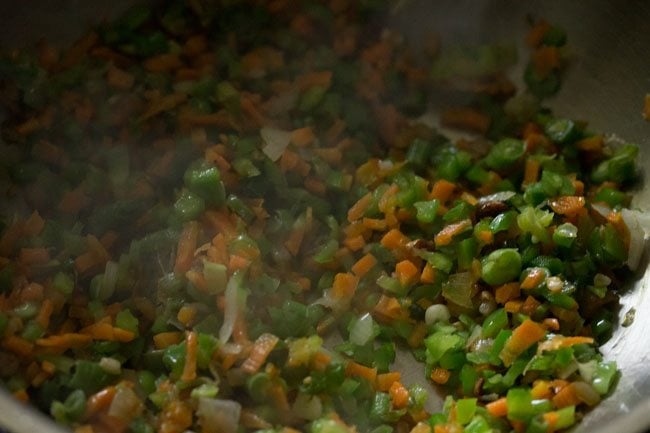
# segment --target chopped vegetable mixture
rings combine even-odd
[[[542,107],[543,98],[558,92],[564,63],[565,32],[544,21],[533,22],[527,40],[531,53],[524,79],[527,88],[517,92],[504,70],[516,60],[511,46],[441,47],[435,38],[425,40],[423,53],[412,53],[396,31],[378,28],[382,13],[376,1],[235,1],[173,1],[158,10],[136,7],[62,51],[44,42],[33,52],[7,52],[0,60],[3,107],[1,181],[5,201],[0,236],[0,384],[18,399],[29,402],[78,433],[222,432],[421,433],[553,432],[569,428],[611,391],[618,374],[616,364],[597,352],[617,322],[617,293],[640,261],[643,233],[625,188],[635,182],[637,147],[590,130],[586,123],[559,117]],[[421,361],[426,378],[448,396],[439,413],[428,412],[429,384],[407,383],[393,365],[398,350]],[[467,131],[464,139],[451,141],[421,117],[432,108],[442,109],[442,125]]]

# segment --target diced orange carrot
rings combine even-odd
[[[357,277],[362,278],[366,274],[374,267],[378,260],[370,253],[368,253],[361,258],[352,266],[351,270]]]
[[[436,274],[436,270],[430,264],[426,263],[424,267],[420,276],[420,282],[424,284],[431,284],[435,282]]]
[[[191,305],[183,305],[179,310],[177,314],[177,320],[185,326],[190,326],[196,317],[197,312],[196,308]]]
[[[531,396],[535,399],[552,399],[553,393],[551,387],[550,382],[543,380],[538,380],[533,383],[533,387],[531,389]]]
[[[362,197],[353,205],[352,205],[348,211],[347,218],[349,222],[353,222],[362,218],[368,208],[372,202],[372,193],[368,193]]]
[[[284,244],[288,251],[294,256],[298,255],[304,238],[306,228],[304,226],[300,227],[294,227],[289,236],[287,240]]]
[[[312,127],[304,127],[302,128],[296,129],[291,132],[291,143],[298,147],[305,147],[313,143],[316,137],[315,136]]]
[[[183,371],[181,376],[181,380],[187,382],[194,380],[196,376],[198,344],[198,336],[196,332],[192,331],[188,333],[186,339],[186,353],[184,366]]]
[[[294,169],[297,167],[301,159],[299,154],[287,148],[282,154],[279,161],[280,170],[284,173],[286,173]]]
[[[17,221],[5,229],[0,239],[0,256],[6,257],[10,256],[14,247],[16,242],[23,236],[24,224],[22,221]]]
[[[560,64],[561,60],[558,48],[554,46],[543,46],[536,49],[531,56],[531,62],[536,73],[542,78],[547,77],[550,73],[552,71],[560,68]]]
[[[182,340],[182,332],[163,332],[154,335],[153,338],[154,344],[157,349],[164,349],[172,345],[177,344]]]
[[[541,304],[541,302],[537,301],[534,297],[529,295],[524,302],[521,307],[521,312],[526,315],[531,316],[537,311],[537,309]]]
[[[2,347],[7,350],[15,353],[22,356],[27,356],[31,354],[33,350],[33,344],[26,340],[20,337],[14,335],[10,335],[2,341]]]
[[[378,208],[381,212],[386,213],[393,210],[396,204],[396,195],[399,191],[399,187],[395,184],[391,184],[391,185],[382,195],[378,203]]]
[[[504,397],[501,398],[489,403],[485,405],[486,410],[493,416],[498,417],[503,417],[507,415],[508,410],[507,403],[507,399]]]
[[[101,390],[94,394],[89,397],[86,403],[86,417],[91,417],[96,414],[108,408],[112,402],[117,392],[117,388],[114,386],[110,386]]]
[[[265,363],[267,358],[278,342],[279,338],[273,334],[265,333],[256,339],[249,356],[242,365],[242,369],[245,373],[252,374],[258,371],[261,366]]]
[[[311,361],[311,364],[314,369],[318,371],[324,371],[331,362],[332,359],[331,356],[326,353],[318,351],[314,354]]]
[[[584,196],[562,196],[555,199],[551,200],[549,204],[555,213],[562,215],[569,215],[567,216],[575,215],[582,210],[586,202]]]
[[[26,221],[23,228],[23,232],[25,236],[34,236],[39,234],[45,226],[45,222],[38,212],[39,211],[34,211]]]
[[[527,290],[530,289],[534,289],[542,283],[546,275],[545,271],[540,268],[534,268],[529,271],[523,281],[521,283],[519,288]]]
[[[525,163],[524,176],[522,186],[526,186],[537,182],[541,165],[538,159],[528,158]]]
[[[238,270],[242,270],[248,268],[251,264],[251,260],[245,257],[238,255],[232,254],[229,259],[228,268],[231,272]]]
[[[108,67],[107,72],[106,79],[108,84],[112,87],[119,90],[126,90],[130,89],[133,85],[135,81],[135,77],[131,74],[112,65]]]
[[[518,298],[520,294],[520,287],[519,283],[515,282],[511,282],[498,287],[495,291],[495,298],[496,302],[500,304],[504,304],[509,301]]]
[[[332,296],[335,298],[351,298],[356,290],[359,281],[358,277],[352,274],[348,273],[336,273],[332,288]]]
[[[552,401],[555,407],[559,409],[570,406],[576,406],[583,402],[582,401],[577,394],[576,389],[573,383],[570,383],[559,390],[553,398]]]
[[[402,316],[403,312],[402,308],[399,302],[396,298],[382,295],[373,310],[376,316],[384,321],[392,321]]]
[[[197,222],[192,221],[186,224],[180,236],[178,243],[176,259],[174,268],[174,272],[178,274],[185,274],[191,267],[194,257],[194,252],[196,248],[199,234],[199,226]]]
[[[59,210],[65,213],[73,214],[78,212],[86,207],[90,204],[90,200],[88,196],[87,196],[83,187],[80,186],[75,188],[64,193],[58,205]]]
[[[44,264],[50,260],[50,256],[48,250],[45,248],[40,247],[38,248],[21,248],[19,257],[19,261],[25,265],[29,266],[33,265]]]
[[[80,348],[85,346],[93,340],[89,335],[69,332],[64,332],[64,333],[50,336],[45,338],[37,339],[35,343],[37,346],[56,349],[63,351],[73,348]]]
[[[547,425],[547,430],[553,432],[551,431],[555,431],[555,426],[559,420],[559,416],[557,412],[556,411],[552,411],[543,414],[543,418]]]
[[[326,148],[318,147],[313,150],[314,153],[327,162],[332,165],[340,165],[343,158],[343,152],[337,147],[328,147]]]
[[[79,332],[90,336],[94,339],[99,340],[114,341],[114,334],[112,325],[109,323],[104,321],[100,321],[84,328]]]
[[[306,90],[313,87],[318,87],[327,88],[330,86],[333,74],[332,75],[332,71],[313,71],[302,75],[297,78],[297,82],[298,88],[302,91]]]
[[[448,245],[451,243],[454,236],[463,232],[472,226],[471,220],[466,219],[455,223],[453,223],[446,226],[434,237],[434,241],[437,246],[443,246]]]
[[[157,73],[171,71],[179,68],[183,65],[178,55],[173,53],[165,53],[143,60],[143,67],[149,71]]]
[[[473,108],[468,107],[464,108],[457,108],[445,110],[441,115],[440,123],[446,127],[470,131],[482,134],[484,134],[489,130],[491,122],[491,118],[483,112]]]
[[[412,331],[407,340],[407,344],[412,348],[416,348],[421,346],[422,342],[427,335],[428,331],[426,324],[424,322],[420,322],[415,325]]]
[[[543,20],[539,20],[529,31],[526,37],[526,42],[529,47],[534,48],[541,44],[545,35],[551,27],[547,21]]]
[[[29,394],[23,389],[19,389],[18,391],[14,391],[13,395],[16,400],[21,401],[25,403],[29,402]]]
[[[573,185],[575,189],[575,194],[578,195],[583,195],[584,193],[584,184],[582,181],[575,179],[572,182]]]
[[[351,251],[358,251],[362,249],[365,245],[366,243],[364,237],[360,235],[353,237],[344,239],[344,245]]]
[[[395,275],[399,281],[402,286],[408,286],[416,281],[420,272],[418,268],[412,261],[408,260],[403,260],[396,264],[395,271]]]
[[[598,153],[602,152],[604,145],[604,137],[601,135],[592,135],[594,136],[587,137],[580,140],[575,144],[577,149],[587,152],[594,152]]]
[[[351,223],[342,229],[346,238],[351,238],[360,235],[366,237],[369,233],[368,229],[364,226],[360,220]]]
[[[429,195],[429,199],[437,199],[443,203],[449,200],[451,196],[456,188],[456,184],[453,183],[444,179],[440,179],[433,184],[432,189]]]
[[[364,217],[362,221],[363,225],[367,228],[371,230],[378,231],[382,231],[386,229],[386,221],[381,219],[366,218]]]
[[[375,385],[376,381],[377,373],[377,369],[368,367],[353,361],[349,361],[346,366],[346,374],[349,376],[361,377],[367,379],[371,384]]]
[[[390,250],[394,250],[403,247],[409,240],[399,229],[395,228],[389,231],[382,237],[381,242],[382,246]]]
[[[526,425],[527,424],[522,421],[514,420],[509,420],[509,421],[515,432],[516,433],[524,433],[526,430]]]
[[[397,409],[405,408],[408,404],[409,397],[409,393],[407,389],[399,382],[394,382],[391,386],[389,390],[389,394],[391,398],[393,406]]]
[[[43,329],[47,329],[49,325],[51,315],[53,311],[53,302],[49,299],[45,299],[42,303],[38,314],[35,319],[36,323]]]
[[[514,329],[512,334],[505,345],[499,356],[506,367],[510,366],[515,359],[524,351],[534,344],[541,340],[546,334],[545,328],[539,324],[529,319],[527,319]]]
[[[483,243],[486,244],[490,244],[494,241],[494,237],[493,233],[489,230],[480,230],[476,235],[479,240]]]
[[[20,294],[19,299],[23,302],[29,302],[33,301],[40,302],[43,298],[44,293],[44,289],[43,285],[39,284],[40,283],[31,282],[20,290]]]
[[[443,368],[437,367],[432,370],[430,377],[432,381],[440,385],[447,383],[449,379],[451,374],[449,370]]]
[[[255,125],[261,127],[270,123],[270,122],[262,112],[252,98],[242,93],[240,102],[241,108],[249,117],[253,121]]]
[[[135,333],[131,331],[115,327],[113,327],[111,331],[112,333],[112,341],[124,342],[128,342],[132,341],[135,337]]]
[[[555,331],[559,331],[560,327],[559,321],[555,318],[547,318],[542,321],[543,326],[548,330]]]
[[[385,392],[389,390],[393,383],[400,381],[401,377],[401,372],[390,372],[386,373],[377,375],[377,389],[380,391]]]

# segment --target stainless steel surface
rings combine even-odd
[[[435,1],[415,0],[405,4],[394,18],[394,24],[402,29],[411,43],[416,44],[425,30],[440,30],[444,40],[487,41],[521,41],[526,29],[525,14],[532,13],[562,26],[568,31],[572,60],[561,93],[547,104],[560,115],[589,121],[592,129],[605,132],[611,132],[641,147],[640,161],[645,173],[650,165],[650,124],[641,118],[644,95],[650,91],[650,2],[638,1],[617,2],[604,0],[586,2],[548,1],[519,2],[500,0],[475,0]],[[650,249],[646,248],[645,258],[633,286],[622,298],[621,316],[633,306],[637,309],[636,321],[628,328],[619,327],[612,338],[602,349],[607,358],[616,360],[623,374],[615,392],[587,416],[575,432],[622,433],[642,432],[650,426],[650,329],[650,305],[648,259]],[[0,1],[0,45],[19,46],[32,43],[44,36],[66,41],[100,19],[123,7],[126,1],[64,1],[32,0],[28,2]],[[0,392],[0,424],[16,433],[57,432],[62,431],[33,411]],[[422,367],[407,356],[401,356],[397,365],[407,372],[405,379],[408,383],[423,380]],[[635,193],[634,205],[645,211],[650,209],[650,189],[647,185]],[[433,406],[439,405],[441,400],[432,395]],[[520,59],[527,55],[520,49]]]

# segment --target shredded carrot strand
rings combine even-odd
[[[252,374],[258,371],[265,362],[269,355],[277,344],[279,340],[277,336],[268,333],[264,333],[256,340],[249,356],[242,365],[242,370],[247,373]]]
[[[192,264],[194,258],[194,254],[197,244],[199,232],[199,226],[197,222],[193,221],[186,224],[182,232],[178,242],[177,253],[174,268],[174,273],[183,274],[189,270]]]
[[[188,333],[186,339],[186,353],[184,366],[183,371],[181,376],[181,380],[188,382],[193,380],[196,378],[198,342],[198,336],[196,332],[192,331]]]
[[[349,222],[352,222],[362,218],[368,208],[372,202],[372,194],[368,193],[362,197],[353,205],[352,205],[348,211],[347,218]]]
[[[450,244],[454,236],[461,233],[472,226],[471,220],[467,219],[456,223],[450,224],[446,226],[435,236],[434,241],[437,246],[442,246]]]

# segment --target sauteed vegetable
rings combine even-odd
[[[0,59],[3,107],[1,176],[5,203],[0,245],[0,384],[17,398],[34,405],[77,432],[291,432],[334,433],[354,431],[431,433],[546,432],[569,428],[612,390],[618,374],[616,365],[597,352],[616,322],[618,293],[640,260],[644,235],[626,189],[636,180],[637,147],[589,129],[587,123],[555,116],[540,102],[560,89],[566,33],[545,21],[533,22],[526,41],[532,53],[524,76],[527,88],[518,93],[504,71],[516,59],[510,46],[442,47],[433,36],[422,43],[423,53],[411,52],[397,32],[378,27],[382,10],[377,1],[251,1],[171,2],[161,9],[133,8],[120,19],[95,30],[63,52],[43,42],[34,53],[10,52]],[[394,364],[398,350],[422,362],[426,378],[448,396],[438,414],[427,411],[428,384],[405,382]],[[442,103],[442,126],[469,131],[462,140],[451,140],[431,125],[425,113]],[[470,101],[465,106],[448,106],[450,100]]]

